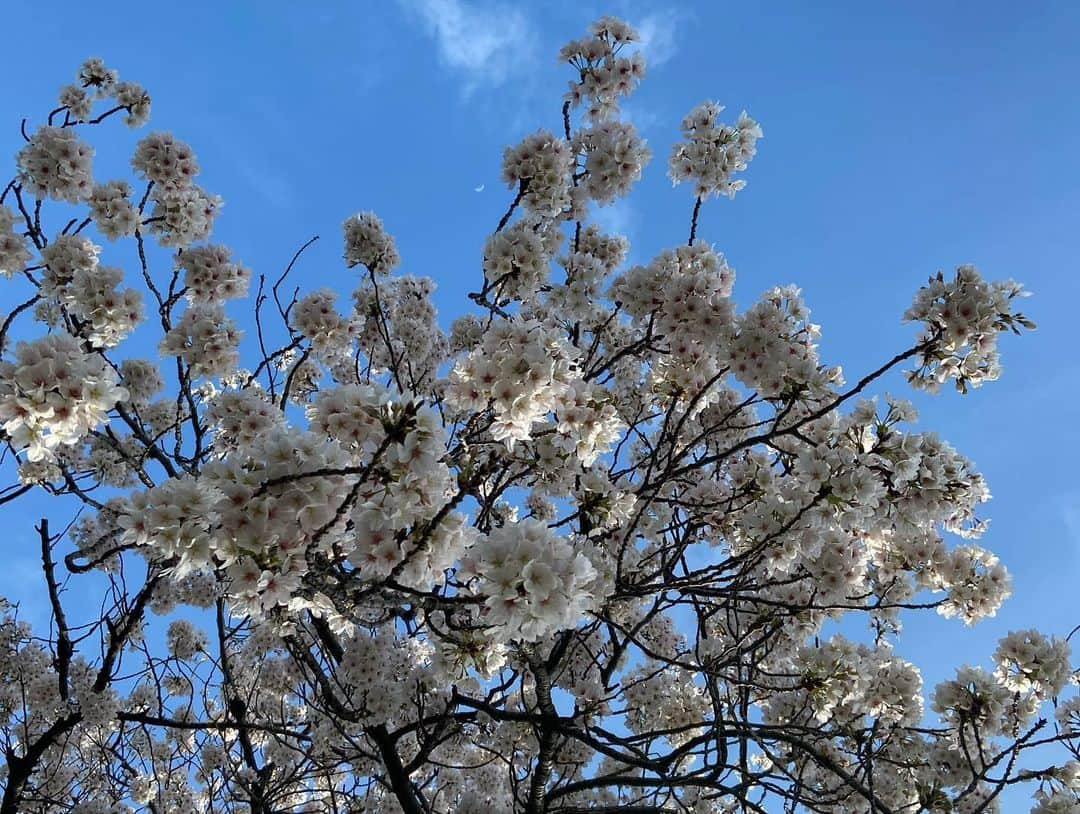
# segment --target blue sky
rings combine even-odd
[[[727,105],[732,118],[745,107],[766,133],[739,198],[707,203],[698,234],[722,250],[737,271],[736,298],[742,308],[772,284],[798,283],[823,330],[822,355],[854,379],[912,341],[914,329],[899,322],[916,288],[936,271],[972,261],[989,277],[1015,277],[1036,294],[1023,305],[1040,328],[1028,336],[1003,340],[1004,378],[964,398],[948,393],[920,400],[922,427],[937,430],[980,465],[996,497],[985,510],[994,520],[983,543],[1000,554],[1014,575],[1015,593],[998,617],[970,630],[955,622],[910,619],[902,653],[923,666],[930,684],[961,661],[984,662],[1006,629],[1034,626],[1063,635],[1080,621],[1080,486],[1073,475],[1080,431],[1080,361],[1075,351],[1080,282],[1080,165],[1074,133],[1080,132],[1080,6],[1069,3],[702,3],[590,2],[496,5],[484,0],[408,0],[380,3],[199,2],[180,5],[18,3],[5,7],[7,70],[0,74],[0,154],[15,155],[20,116],[38,122],[85,56],[96,55],[153,94],[152,129],[170,129],[193,146],[203,167],[200,183],[227,201],[214,235],[255,271],[274,275],[309,236],[323,235],[299,266],[294,280],[309,289],[329,284],[347,291],[354,283],[340,261],[340,222],[355,210],[374,209],[397,238],[405,272],[434,277],[444,324],[466,308],[464,293],[477,287],[481,246],[511,197],[497,181],[502,148],[541,126],[556,130],[569,71],[554,61],[558,47],[602,13],[622,15],[645,31],[649,76],[626,108],[653,147],[654,160],[630,199],[601,212],[601,223],[627,233],[634,262],[685,240],[692,201],[686,188],[672,189],[663,166],[683,113],[707,97]],[[10,535],[0,591],[21,596],[35,570],[33,525],[42,503],[2,508]],[[115,125],[93,133],[99,178],[118,177],[140,135]],[[906,395],[898,377],[887,388]]]

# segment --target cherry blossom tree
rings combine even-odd
[[[540,130],[504,152],[509,207],[484,242],[476,289],[446,334],[436,319],[431,279],[396,273],[400,252],[379,218],[366,210],[343,221],[343,257],[353,301],[340,310],[335,289],[300,290],[288,279],[310,241],[279,271],[254,273],[209,237],[222,200],[199,186],[195,151],[173,134],[154,131],[137,143],[128,179],[96,179],[87,138],[95,126],[144,126],[151,112],[148,92],[91,58],[38,126],[24,121],[16,175],[0,194],[0,270],[14,307],[0,325],[0,409],[6,485],[2,504],[41,489],[64,516],[36,524],[37,557],[52,622],[33,629],[11,596],[0,623],[0,747],[5,757],[0,812],[400,812],[422,814],[629,812],[998,812],[1006,788],[1028,784],[1039,814],[1080,813],[1080,702],[1067,639],[1024,628],[1007,635],[986,661],[926,690],[899,637],[902,613],[933,610],[967,625],[996,612],[1011,589],[1005,566],[978,544],[987,485],[968,459],[932,432],[917,431],[911,403],[873,392],[887,372],[904,369],[912,388],[967,390],[999,377],[998,335],[1035,327],[1016,309],[1022,286],[985,280],[972,265],[932,276],[903,316],[915,325],[912,344],[853,382],[818,356],[816,327],[796,287],[776,288],[741,309],[732,299],[735,272],[698,230],[699,209],[713,196],[736,197],[763,132],[745,112],[726,124],[721,105],[707,101],[688,113],[667,165],[672,181],[689,186],[687,231],[648,264],[626,267],[627,241],[589,223],[598,208],[629,192],[651,152],[619,107],[645,73],[631,27],[606,17],[559,53],[571,70],[558,133]],[[244,331],[229,301],[254,295]],[[125,245],[137,262],[109,266]]]

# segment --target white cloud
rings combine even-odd
[[[446,66],[464,75],[467,93],[479,86],[501,84],[514,69],[516,64],[524,64],[535,40],[527,17],[518,9],[505,6],[490,6],[459,0],[400,0],[404,5],[417,13],[429,34],[435,39],[440,59]]]
[[[645,57],[647,67],[652,68],[658,67],[672,58],[677,50],[676,28],[680,20],[680,15],[672,9],[660,12],[654,12],[645,17],[632,22],[640,37],[639,46]]]

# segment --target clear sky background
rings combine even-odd
[[[258,273],[276,274],[309,236],[323,235],[298,268],[296,280],[308,290],[328,284],[348,291],[356,283],[341,262],[340,222],[354,210],[373,209],[396,236],[406,272],[434,277],[443,324],[467,308],[466,292],[479,287],[481,246],[512,196],[498,181],[502,148],[541,126],[558,132],[561,97],[572,72],[554,60],[559,47],[603,13],[623,16],[641,28],[650,71],[627,108],[655,153],[632,198],[601,211],[601,223],[628,235],[635,263],[685,240],[692,202],[688,188],[671,189],[664,164],[684,112],[708,97],[726,105],[732,119],[743,107],[762,123],[765,135],[739,198],[707,203],[698,235],[716,244],[737,271],[736,299],[742,308],[773,284],[797,283],[823,330],[822,356],[854,380],[911,342],[916,332],[899,318],[927,276],[972,261],[990,278],[1015,277],[1035,292],[1023,308],[1040,326],[1034,334],[1003,340],[1004,377],[963,398],[951,392],[920,399],[921,427],[938,431],[978,464],[996,496],[983,512],[994,519],[983,544],[999,553],[1014,574],[1015,594],[997,617],[971,629],[935,618],[910,620],[900,653],[923,666],[929,685],[962,661],[986,663],[998,635],[1031,625],[1062,636],[1080,621],[1080,489],[1075,475],[1080,434],[1078,335],[1080,220],[1080,6],[1069,2],[739,3],[555,2],[495,5],[487,0],[403,0],[399,2],[188,2],[181,4],[6,3],[6,70],[0,74],[0,154],[12,157],[20,145],[19,118],[37,123],[86,56],[98,55],[153,96],[151,129],[170,129],[193,146],[204,169],[198,182],[227,201],[213,236]],[[1,592],[33,602],[29,586],[40,593],[32,526],[44,503],[3,506]],[[115,124],[92,131],[99,179],[119,177],[141,132]],[[897,376],[887,389],[911,395]]]

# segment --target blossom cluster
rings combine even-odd
[[[362,264],[374,274],[386,275],[401,262],[392,237],[386,231],[380,219],[373,212],[360,212],[347,219],[344,223],[345,262],[350,267]]]
[[[554,234],[522,219],[506,229],[492,234],[485,243],[482,267],[485,278],[498,294],[500,299],[517,299],[525,301],[536,295],[547,281],[550,269],[550,255],[545,240],[546,234]]]
[[[991,673],[981,668],[965,665],[956,670],[956,677],[939,683],[935,688],[932,698],[932,709],[939,714],[946,723],[958,729],[968,727],[990,737],[1014,731],[1029,722],[1037,707],[1037,698],[1032,694],[1021,697],[1004,685]]]
[[[85,237],[78,235],[59,235],[48,245],[41,250],[41,257],[45,266],[42,277],[40,290],[46,297],[61,297],[68,285],[78,273],[93,274],[98,266],[101,248]]]
[[[717,373],[723,360],[716,350],[719,343],[727,341],[730,355],[735,355],[741,347],[735,337],[735,313],[730,298],[734,281],[734,272],[724,258],[703,241],[698,240],[691,244],[663,252],[645,266],[636,266],[613,279],[609,294],[638,322],[652,322],[654,334],[662,337],[671,351],[670,358],[660,359],[650,372],[651,388],[667,392],[696,392]],[[775,357],[760,353],[762,360]],[[751,337],[745,337],[746,345],[753,341]]]
[[[131,189],[127,182],[121,180],[94,185],[87,201],[95,225],[102,235],[111,240],[134,234],[139,226],[139,212],[130,201]]]
[[[1012,631],[1001,640],[994,654],[994,659],[997,664],[996,676],[1006,688],[1015,692],[1031,692],[1041,699],[1055,696],[1062,690],[1072,675],[1070,664],[1070,648],[1067,640],[1049,639],[1037,630]]]
[[[93,347],[109,348],[115,346],[129,334],[143,317],[142,297],[140,292],[133,288],[119,289],[124,279],[124,271],[117,267],[98,266],[77,270],[59,295],[71,314],[86,323],[83,332],[86,338]]]
[[[215,447],[222,454],[254,445],[261,437],[284,427],[285,420],[281,410],[271,400],[267,392],[255,386],[234,390],[225,390],[215,395],[209,404],[206,413],[206,418],[215,431]]]
[[[219,245],[208,245],[184,249],[177,254],[177,265],[183,269],[185,293],[190,302],[208,304],[245,296],[250,282],[251,274],[249,269],[231,260],[231,252],[227,247]]]
[[[165,335],[159,344],[159,350],[162,355],[180,357],[188,364],[192,378],[221,377],[235,370],[239,357],[238,345],[241,333],[231,318],[226,315],[221,305],[192,305],[186,309]]]
[[[578,459],[584,467],[591,467],[598,456],[606,452],[618,441],[626,427],[610,397],[603,388],[576,378],[557,397],[554,407],[557,435],[555,445]]]
[[[192,180],[199,172],[198,162],[190,146],[166,132],[156,132],[150,134],[138,143],[131,162],[133,169],[151,184],[150,198],[153,203],[150,217],[147,221],[150,231],[157,234],[161,245],[183,247],[207,237],[222,202],[219,197],[207,193]]]
[[[852,642],[841,636],[834,636],[825,642],[801,648],[791,661],[797,676],[794,688],[771,697],[766,705],[767,720],[774,722],[811,719],[820,724],[858,719],[865,715],[893,723],[913,725],[922,717],[921,675],[913,665],[896,657],[887,649],[877,649]]]
[[[15,225],[17,221],[15,213],[5,206],[0,205],[0,274],[8,278],[22,271],[31,257],[31,253],[27,247],[25,237],[17,231]]]
[[[150,360],[133,357],[122,361],[119,368],[122,383],[128,394],[127,401],[138,407],[145,407],[150,404],[152,397],[164,387],[164,381],[159,366]]]
[[[349,356],[352,342],[358,333],[359,328],[355,321],[337,311],[334,304],[338,294],[332,289],[324,288],[311,292],[298,301],[293,309],[292,320],[297,331],[311,341],[312,348],[324,359],[330,361],[336,357]]]
[[[675,184],[693,179],[695,196],[700,199],[713,195],[734,198],[735,194],[745,186],[745,180],[732,178],[735,174],[745,171],[756,153],[756,142],[763,134],[760,125],[743,111],[734,125],[719,124],[716,120],[724,108],[714,102],[706,101],[691,110],[683,120],[682,129],[686,141],[674,145],[669,161],[669,174]]]
[[[744,314],[739,317],[736,332],[729,352],[734,374],[741,382],[768,397],[774,397],[798,388],[804,388],[812,392],[823,392],[842,381],[839,368],[824,368],[819,362],[814,341],[819,334],[819,327],[809,321],[809,313],[797,288],[789,286],[770,290]]]
[[[199,165],[190,146],[166,132],[155,132],[148,135],[138,143],[131,161],[132,168],[147,180],[160,187],[169,188],[178,188],[188,185],[199,171]]]
[[[396,637],[393,631],[384,629],[373,635],[363,632],[357,633],[347,639],[341,664],[335,676],[345,688],[351,702],[361,711],[363,720],[382,724],[408,721],[412,698],[418,690],[435,694],[426,664],[431,655],[429,649],[415,639],[403,639]]]
[[[87,197],[92,188],[92,147],[80,141],[73,129],[45,125],[39,129],[19,152],[16,158],[19,168],[19,182],[37,198],[49,198],[75,203]]]
[[[504,151],[501,177],[510,187],[519,186],[522,191],[522,203],[539,218],[556,218],[571,207],[571,182],[575,161],[574,154],[565,140],[556,137],[548,131],[541,130]]]
[[[129,127],[140,127],[148,121],[150,114],[151,98],[143,87],[136,82],[120,81],[118,71],[107,67],[100,58],[90,58],[83,63],[78,73],[76,84],[65,85],[59,92],[59,102],[62,108],[66,108],[69,117],[78,122],[86,122],[91,120],[93,101],[111,98],[117,107],[126,111],[125,122]]]
[[[627,56],[619,54],[627,44],[639,41],[639,34],[624,21],[611,17],[603,17],[590,26],[590,36],[571,41],[560,50],[559,59],[573,65],[579,72],[578,82],[572,82],[564,100],[570,107],[577,107],[585,103],[587,116],[598,123],[617,113],[619,97],[628,95],[644,77],[645,63],[642,53],[637,50]]]
[[[484,410],[490,405],[496,416],[491,429],[492,437],[512,448],[515,442],[530,439],[533,425],[555,408],[560,395],[579,374],[575,365],[576,350],[562,337],[535,321],[513,318],[495,324],[485,333],[480,347],[454,366],[446,392],[447,403],[460,410]]]
[[[33,341],[17,343],[14,361],[0,361],[0,419],[11,442],[17,449],[24,449],[30,461],[50,460],[60,446],[77,444],[90,431],[106,421],[108,411],[127,396],[114,371],[99,356],[84,352],[75,338],[58,332]]]
[[[590,197],[602,204],[607,204],[626,194],[633,183],[640,179],[643,168],[651,158],[651,151],[632,123],[623,121],[606,120],[580,132],[575,142],[577,149],[585,154],[585,176],[583,184]]]
[[[474,572],[479,578],[477,590],[487,597],[484,621],[494,626],[496,635],[509,633],[526,641],[535,641],[559,629],[574,626],[583,615],[604,599],[589,592],[596,575],[590,560],[576,551],[570,540],[555,536],[542,522],[526,519],[496,528],[476,544],[472,559],[462,564],[466,572]]]
[[[566,270],[566,279],[562,284],[550,286],[545,302],[553,313],[561,315],[569,322],[594,322],[603,312],[601,304],[605,279],[624,262],[628,249],[628,242],[623,237],[602,234],[596,226],[589,225],[576,232],[574,240],[567,253],[557,258],[558,263]]]
[[[1013,308],[1014,300],[1027,294],[1019,284],[1011,280],[993,282],[984,280],[973,265],[962,265],[957,268],[954,278],[948,282],[940,272],[920,289],[912,305],[904,314],[905,320],[926,323],[927,329],[922,338],[921,366],[907,375],[913,386],[934,391],[945,381],[952,380],[960,392],[998,378],[1001,372],[996,337],[1002,331],[1035,328],[1034,323]]]
[[[662,731],[673,746],[681,746],[701,732],[701,723],[708,714],[708,700],[704,688],[693,681],[693,674],[683,668],[670,669],[656,662],[646,664],[627,676],[625,695],[628,711],[625,722],[632,732]]]
[[[399,374],[398,387],[419,391],[429,387],[436,373],[448,356],[449,343],[438,324],[436,311],[431,301],[436,286],[432,278],[402,275],[385,281],[363,281],[353,293],[353,316],[357,324],[357,343],[375,370],[405,369],[404,375]]]
[[[46,299],[38,307],[64,306],[69,314],[76,319],[79,332],[93,347],[112,348],[126,337],[142,319],[143,313],[141,292],[133,288],[119,288],[125,277],[120,268],[99,266],[100,247],[80,235],[60,235],[40,251],[44,267],[39,291]]]

